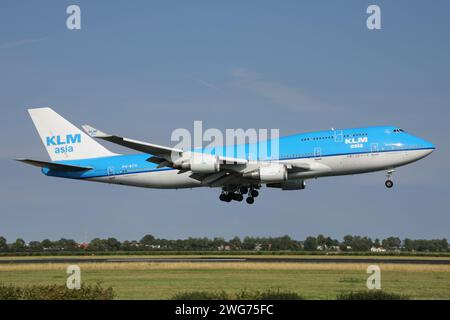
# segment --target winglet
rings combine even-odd
[[[103,138],[110,137],[113,135],[107,134],[89,125],[82,125],[82,127],[87,134],[91,137],[96,138]]]

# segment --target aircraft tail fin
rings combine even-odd
[[[112,156],[116,154],[108,150],[88,135],[79,129],[50,108],[41,108],[27,109],[44,145],[52,161],[74,160]]]

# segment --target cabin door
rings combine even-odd
[[[115,179],[115,168],[111,166],[107,168],[107,171],[108,179],[111,180]]]
[[[321,148],[319,147],[315,147],[314,150],[314,156],[316,159],[320,159],[321,157]]]
[[[372,143],[371,146],[371,152],[373,153],[377,153],[379,152],[378,143]]]

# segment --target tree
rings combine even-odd
[[[347,236],[344,236],[343,241],[344,239],[343,244],[347,246],[351,246],[351,244],[353,240],[353,236],[349,235],[345,235]]]
[[[351,246],[353,251],[367,251],[372,247],[373,243],[371,239],[367,237],[355,236],[353,236],[350,246]]]
[[[326,244],[327,248],[331,248],[335,246],[338,246],[339,245],[339,241],[337,240],[332,239],[331,237],[327,237],[325,240],[325,246]]]
[[[440,251],[447,252],[445,251],[449,251],[449,247],[448,240],[446,238],[439,240],[440,246]]]
[[[378,248],[381,247],[381,243],[379,239],[377,237],[374,242],[374,247]]]
[[[403,242],[404,248],[407,251],[413,251],[414,249],[414,241],[408,238],[405,238]]]
[[[37,241],[30,241],[28,246],[29,250],[33,251],[38,252],[42,251],[43,249],[41,242]]]
[[[44,239],[41,243],[42,247],[45,249],[49,249],[53,247],[53,245],[52,241],[51,241],[48,239]]]
[[[107,251],[107,247],[105,242],[106,241],[99,238],[95,238],[89,243],[88,250],[91,251]]]
[[[228,242],[230,243],[230,244],[234,250],[240,250],[242,246],[242,243],[239,237],[237,236],[236,236]]]
[[[251,237],[245,237],[242,244],[242,248],[245,250],[254,250],[256,245],[257,241],[255,238]]]
[[[112,251],[116,251],[120,249],[121,245],[121,243],[115,238],[109,238],[106,240],[106,244],[107,250]]]
[[[324,235],[321,234],[317,236],[317,244],[320,246],[326,246],[326,239]]]
[[[144,246],[148,246],[153,245],[155,241],[155,237],[152,235],[148,234],[146,235],[140,240],[140,244],[142,244]]]
[[[316,238],[314,237],[307,237],[304,242],[304,250],[309,251],[316,251],[317,249],[318,243]]]
[[[62,238],[59,240],[54,242],[52,246],[56,247],[60,250],[72,251],[79,250],[79,246],[77,242],[75,240]]]
[[[8,248],[7,242],[6,238],[5,238],[1,236],[0,237],[0,251],[6,251]]]
[[[25,250],[25,247],[26,245],[24,240],[20,238],[18,238],[11,246],[12,251],[17,252],[21,252]]]
[[[225,245],[225,241],[223,237],[215,237],[212,242],[213,250],[217,250],[217,248],[218,248]]]
[[[125,251],[135,251],[139,250],[139,242],[135,240],[131,241],[125,240],[121,245],[120,250]]]
[[[401,246],[401,242],[400,238],[396,237],[389,237],[385,239],[383,239],[382,244],[384,248],[388,250],[399,249]]]

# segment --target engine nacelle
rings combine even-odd
[[[282,164],[278,163],[271,163],[271,164],[260,167],[258,170],[246,173],[242,176],[245,178],[258,180],[263,183],[273,183],[282,182],[287,180],[288,174],[286,166]]]
[[[220,164],[219,157],[217,156],[206,154],[198,154],[192,153],[190,157],[186,160],[181,163],[180,168],[186,170],[190,170],[195,173],[215,173],[220,171]]]
[[[306,185],[305,181],[301,179],[297,179],[293,180],[290,180],[279,183],[271,183],[267,184],[267,187],[278,188],[282,189],[283,190],[300,190],[305,189]]]

